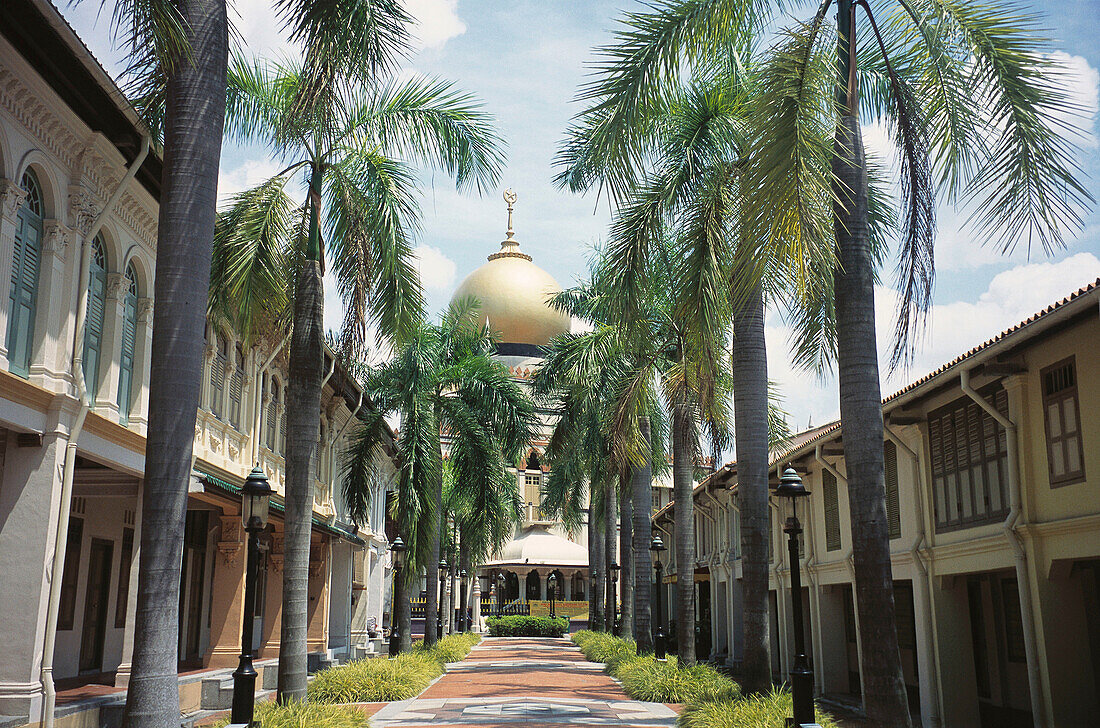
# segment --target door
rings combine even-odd
[[[1028,728],[1032,725],[1022,630],[1022,623],[1016,578],[997,574],[968,576],[967,584],[973,656],[979,712],[982,728]]]
[[[113,542],[93,537],[89,557],[89,568],[85,600],[84,619],[82,625],[81,647],[79,665],[80,672],[100,672],[102,667],[110,589]]]
[[[206,555],[208,513],[204,511],[190,511],[186,514],[183,557],[181,572],[179,621],[179,661],[188,666],[201,665],[203,606],[208,601],[205,597]]]
[[[841,586],[843,599],[846,643],[846,655],[849,689],[849,695],[862,696],[860,676],[858,640],[852,588],[850,584],[845,584]]]

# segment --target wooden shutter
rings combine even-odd
[[[128,423],[128,417],[130,413],[136,336],[136,321],[137,293],[136,282],[132,267],[127,270],[128,289],[125,298],[119,373],[119,382],[117,403],[119,407],[120,421],[124,425]]]
[[[838,551],[841,547],[841,535],[837,479],[830,471],[822,470],[822,477],[824,500],[826,551]]]
[[[97,393],[99,366],[102,350],[102,341],[106,304],[106,279],[105,260],[101,240],[97,237],[92,244],[88,298],[85,327],[84,360],[84,377],[89,400],[94,402]]]
[[[884,444],[884,470],[886,511],[889,535],[890,539],[900,538],[901,534],[899,493],[897,457],[897,449],[895,443],[887,440]]]
[[[40,264],[42,224],[41,219],[32,210],[28,202],[19,212],[16,229],[9,303],[9,327],[7,337],[9,368],[13,373],[24,377],[28,376],[33,339]]]

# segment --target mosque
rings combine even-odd
[[[574,533],[567,532],[560,523],[540,511],[540,489],[550,470],[543,455],[555,422],[549,413],[541,411],[538,432],[529,449],[522,469],[509,467],[525,505],[523,515],[513,537],[493,559],[481,567],[476,588],[483,594],[497,593],[496,576],[503,574],[502,596],[505,603],[519,600],[533,604],[549,599],[548,576],[556,575],[555,600],[564,600],[557,611],[573,609],[586,618],[589,581],[586,515],[584,524]],[[480,314],[499,338],[494,357],[507,367],[515,381],[529,391],[531,379],[543,361],[545,349],[554,337],[570,331],[571,317],[550,307],[547,300],[562,289],[552,276],[533,262],[532,256],[523,252],[513,230],[512,216],[516,195],[510,189],[504,193],[508,214],[507,234],[498,251],[489,255],[486,263],[468,275],[455,292],[451,301],[472,297],[480,301]]]

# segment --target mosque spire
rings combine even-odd
[[[510,188],[503,192],[503,198],[507,205],[508,218],[507,223],[506,239],[501,242],[501,247],[498,252],[488,256],[488,260],[494,260],[498,258],[509,257],[516,257],[531,261],[531,256],[524,253],[520,250],[519,243],[514,237],[513,218],[513,209],[518,195]]]

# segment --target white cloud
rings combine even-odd
[[[417,26],[414,32],[418,42],[423,48],[440,48],[449,40],[466,32],[466,26],[457,13],[458,0],[405,0],[406,10],[417,20]]]
[[[454,282],[456,267],[455,261],[449,258],[438,248],[426,245],[421,245],[414,249],[422,284],[426,289],[449,290]]]
[[[929,316],[926,336],[918,346],[911,369],[886,378],[898,294],[887,287],[876,287],[876,323],[884,397],[908,384],[1100,277],[1100,260],[1093,253],[1080,253],[1055,262],[1022,264],[999,273],[976,299],[935,304]],[[770,378],[777,383],[792,427],[798,430],[803,429],[810,418],[817,426],[838,417],[838,388],[834,376],[821,381],[814,376],[794,369],[789,362],[789,329],[777,315],[771,315],[766,328]]]
[[[249,189],[269,179],[283,169],[276,161],[269,158],[249,159],[231,170],[223,170],[219,172],[218,192],[219,204],[226,204],[230,197],[244,190]],[[287,185],[286,190],[288,194],[299,202],[305,201],[303,195],[294,183]]]
[[[1097,148],[1099,145],[1095,131],[1095,124],[1100,102],[1100,71],[1090,65],[1086,58],[1055,50],[1048,57],[1062,67],[1055,82],[1064,89],[1073,108],[1072,112],[1059,115],[1059,120],[1077,129],[1066,134],[1070,140],[1086,148]]]

